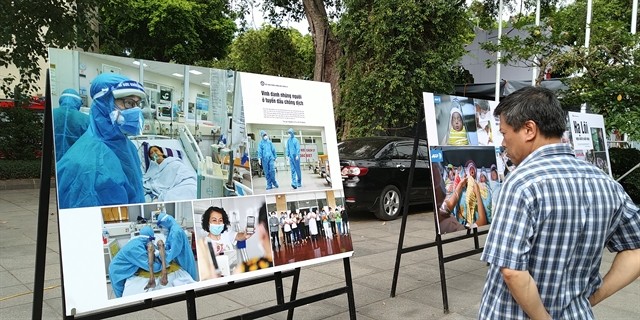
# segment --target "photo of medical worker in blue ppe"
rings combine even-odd
[[[301,181],[300,149],[300,144],[299,140],[295,137],[295,133],[292,127],[287,130],[290,137],[287,141],[286,148],[286,156],[288,157],[290,166],[291,174],[291,186],[296,189],[302,186]]]
[[[141,134],[143,119],[140,104],[146,97],[143,86],[139,83],[114,73],[102,73],[91,82],[90,93],[93,100],[91,108],[89,128],[57,163],[58,195],[58,202],[60,209],[107,205],[141,203],[145,202],[142,180],[141,165],[136,147],[126,136]]]
[[[177,264],[180,269],[185,271],[190,275],[191,281],[198,279],[196,265],[194,255],[191,247],[191,243],[184,230],[175,220],[174,217],[163,212],[158,215],[157,225],[162,231],[166,238],[164,243],[165,247],[165,254],[166,264],[169,265],[174,262]],[[189,279],[181,279],[180,282],[189,283]]]
[[[278,188],[279,186],[276,180],[276,170],[275,166],[276,158],[276,150],[274,145],[265,131],[261,130],[260,132],[261,140],[258,146],[258,159],[259,163],[262,167],[265,175],[266,181],[266,190],[269,190],[273,188]]]
[[[89,125],[89,115],[79,111],[82,104],[81,98],[76,90],[72,89],[65,89],[60,96],[59,101],[59,107],[53,110],[54,137],[56,161],[59,161],[67,151],[86,131]]]
[[[161,250],[158,250],[158,257],[156,257],[156,247],[154,243],[155,238],[153,229],[148,225],[139,230],[139,234],[127,242],[118,252],[109,264],[109,277],[114,294],[116,298],[136,293],[141,293],[148,289],[152,289],[156,287],[156,281],[154,273],[161,272],[163,276],[159,284],[162,285],[167,285],[166,272],[166,267],[162,263],[165,253],[163,243],[160,239],[159,243]],[[142,271],[146,271],[147,278],[141,276]],[[127,288],[127,292],[125,294],[125,288]]]

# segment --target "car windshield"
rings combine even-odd
[[[374,158],[375,154],[389,142],[387,140],[379,139],[355,139],[351,140],[347,140],[340,143],[338,147],[339,157],[347,159],[357,160],[360,159],[369,159]]]

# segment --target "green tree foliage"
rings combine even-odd
[[[182,64],[200,64],[205,61],[224,57],[236,31],[234,17],[227,0],[109,0],[101,3],[100,14],[101,23],[100,34],[100,48],[102,53],[117,55],[123,55],[152,60],[171,62]]]
[[[29,95],[39,92],[37,84],[40,77],[41,68],[39,64],[39,57],[47,57],[47,47],[54,47],[62,48],[69,47],[90,50],[93,46],[97,28],[92,9],[101,1],[97,0],[49,1],[6,0],[1,2],[0,17],[3,26],[0,32],[0,46],[4,49],[0,50],[0,67],[4,68],[15,64],[20,74],[2,74],[0,89],[4,96],[27,99]]]
[[[343,0],[264,0],[262,8],[272,22],[278,25],[283,21],[287,19],[298,21],[306,17],[312,37],[314,48],[314,58],[313,80],[327,82],[331,84],[332,88],[332,96],[334,108],[339,105],[340,101],[338,62],[340,60],[342,53],[341,45],[335,35],[335,25],[330,20],[339,18],[342,12],[343,4]],[[246,2],[253,3],[253,0],[245,0]]]
[[[588,112],[600,114],[604,117],[607,130],[618,130],[629,135],[630,140],[640,141],[640,69],[633,61],[640,61],[640,50],[634,48],[640,48],[640,37],[626,34],[615,37],[618,45],[608,44],[602,44],[591,46],[588,50],[582,49],[567,52],[564,63],[567,72],[581,73],[581,76],[571,77],[563,80],[570,88],[561,93],[563,97],[562,102],[566,109],[574,109],[582,103],[587,103]]]
[[[586,0],[576,0],[575,2],[542,15],[542,22],[540,28],[533,25],[532,14],[515,20],[514,26],[526,32],[524,37],[503,37],[500,45],[493,43],[484,43],[482,47],[491,52],[501,51],[503,55],[500,62],[514,65],[537,66],[541,68],[537,80],[541,80],[545,69],[566,77],[564,81],[570,88],[561,93],[563,106],[568,110],[577,110],[582,103],[587,103],[589,112],[603,114],[607,130],[617,129],[627,134],[634,140],[640,139],[640,108],[637,107],[640,102],[640,72],[634,62],[639,59],[640,36],[630,34],[631,2],[626,0],[593,0],[590,47],[584,48],[586,12]]]
[[[2,111],[0,118],[0,154],[4,159],[13,160],[27,160],[34,159],[40,155],[42,150],[42,136],[43,128],[41,116],[23,107],[18,106]]]
[[[418,109],[422,108],[422,91],[449,93],[453,91],[453,75],[459,72],[454,66],[465,53],[464,45],[473,40],[473,27],[468,18],[464,2],[415,0],[396,1],[348,0],[345,4],[346,11],[339,23],[338,35],[344,47],[344,57],[341,62],[343,79],[341,84],[342,100],[337,115],[343,121],[340,135],[344,138],[370,135],[377,132],[392,132],[415,124]]]
[[[314,56],[313,51],[313,43],[310,35],[302,36],[298,30],[291,28],[287,29],[265,25],[260,30],[250,29],[236,37],[230,47],[229,55],[224,59],[213,63],[212,67],[248,72],[295,78],[309,79],[313,77]]]

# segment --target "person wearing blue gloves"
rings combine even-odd
[[[275,166],[276,154],[275,146],[265,131],[261,129],[260,134],[262,139],[258,146],[258,159],[259,163],[262,167],[265,175],[266,181],[266,190],[269,190],[273,188],[278,188],[279,186],[276,180],[276,170]]]
[[[145,226],[140,230],[140,234],[132,239],[120,249],[110,263],[109,268],[109,276],[114,293],[117,298],[122,297],[124,293],[126,281],[138,274],[141,269],[149,273],[149,279],[144,289],[154,288],[156,284],[154,272],[162,272],[163,276],[160,285],[166,285],[166,266],[160,261],[164,260],[164,247],[161,240],[158,243],[160,247],[160,259],[156,258],[154,253],[156,249],[153,240],[155,240],[153,229],[149,226]]]
[[[287,141],[286,150],[286,155],[289,159],[291,174],[291,180],[292,178],[291,186],[296,189],[301,187],[301,176],[300,153],[300,144],[299,140],[295,137],[295,133],[292,127],[287,131],[290,137]]]
[[[143,86],[139,83],[117,74],[103,73],[95,78],[91,84],[90,93],[93,100],[91,110],[88,129],[57,163],[58,195],[58,202],[60,209],[108,205],[141,203],[145,202],[140,161],[136,147],[126,136],[141,134],[143,119],[140,104],[146,97]]]
[[[85,133],[89,125],[89,116],[79,111],[82,105],[82,101],[77,91],[73,89],[65,89],[60,96],[59,101],[59,107],[53,110],[54,137],[56,161],[59,161],[69,148],[79,139],[81,135]]]
[[[193,280],[198,280],[196,265],[194,255],[191,247],[190,240],[185,233],[182,227],[177,223],[173,217],[163,212],[158,215],[157,225],[165,235],[166,239],[164,244],[165,246],[165,262],[168,266],[174,261],[178,266],[189,274]]]

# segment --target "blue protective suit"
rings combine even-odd
[[[91,85],[90,93],[93,99],[91,110],[89,128],[66,153],[57,164],[58,196],[58,202],[60,209],[120,204],[145,203],[142,182],[142,173],[140,160],[135,146],[110,119],[110,114],[115,108],[115,102],[112,92],[113,88],[121,82],[129,79],[121,75],[110,73],[103,73],[95,78]]]
[[[289,158],[291,174],[291,186],[295,189],[301,187],[301,178],[300,147],[300,143],[297,138],[295,138],[293,129],[289,129],[288,134],[289,132],[290,137],[287,141],[286,152],[286,156]]]
[[[193,280],[197,280],[198,278],[194,255],[190,243],[190,241],[181,226],[177,223],[173,217],[165,213],[159,214],[157,223],[158,227],[169,231],[166,235],[165,248],[165,253],[166,265],[169,265],[173,260],[184,270],[189,273]]]
[[[81,135],[85,133],[89,125],[89,116],[79,111],[82,101],[77,91],[73,89],[65,89],[62,93],[59,99],[59,107],[53,110],[54,137],[56,161],[59,161],[69,148],[79,139]]]
[[[141,269],[149,272],[148,256],[147,245],[149,241],[153,241],[154,232],[151,227],[145,226],[140,231],[140,235],[132,239],[124,246],[120,249],[109,265],[109,276],[114,293],[116,297],[121,297],[125,286],[126,280],[133,276]],[[153,265],[154,273],[161,271],[162,263],[156,258]]]
[[[261,139],[258,146],[258,159],[260,159],[262,165],[266,180],[266,190],[274,188],[278,188],[279,186],[276,180],[276,167],[275,169],[276,151],[273,142],[269,139],[266,140],[262,138],[266,135],[266,131],[262,130],[261,129],[260,134]]]

